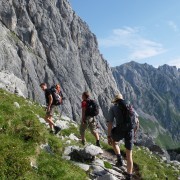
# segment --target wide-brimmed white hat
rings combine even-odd
[[[120,93],[116,95],[115,94],[114,100],[113,98],[112,103],[114,103],[119,100],[122,99],[123,99],[123,97],[121,93]]]

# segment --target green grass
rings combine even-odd
[[[61,158],[59,155],[55,155],[53,156],[49,154],[45,153],[41,153],[39,156],[38,161],[39,168],[37,172],[40,174],[42,179],[53,179],[66,180],[71,179],[75,180],[86,179],[86,175],[84,171],[81,170],[76,166],[62,159]]]
[[[4,180],[8,179],[26,180],[24,179],[31,180],[57,179],[64,180],[82,180],[87,178],[88,176],[83,170],[73,165],[70,161],[66,161],[61,158],[65,146],[65,140],[63,141],[55,136],[50,134],[45,126],[38,121],[37,116],[44,117],[44,110],[37,103],[29,103],[29,101],[6,92],[0,89],[0,137],[1,141],[0,150],[1,154],[0,159],[0,179]],[[166,175],[170,179],[177,179],[178,173],[171,167],[167,167],[165,163],[160,163],[158,159],[153,155],[151,159],[148,153],[142,149],[139,150],[135,147],[133,154],[134,163],[138,165],[142,179],[165,179]],[[73,132],[79,138],[79,129],[72,125],[67,129],[61,131],[61,135],[68,136]],[[95,138],[88,129],[86,132],[86,142],[95,144]],[[48,143],[51,148],[52,154],[50,154],[40,148],[40,144]],[[101,141],[101,146],[106,150],[112,149],[112,147]],[[36,162],[37,169],[30,166],[30,162]],[[106,168],[111,168],[111,164],[105,161],[104,163]],[[82,147],[81,143],[73,140],[72,143]],[[19,102],[20,108],[14,107],[14,102]],[[124,145],[120,148],[124,152],[125,150]]]
[[[174,142],[168,133],[166,134],[159,134],[157,138],[156,139],[156,143],[162,147],[168,149],[180,147],[180,143],[174,143]]]
[[[1,141],[0,150],[1,154],[0,159],[0,179],[26,179],[30,180],[39,179],[80,179],[86,179],[87,175],[83,170],[75,166],[68,161],[62,160],[61,156],[63,151],[64,146],[63,142],[55,136],[50,134],[45,126],[38,121],[37,115],[43,117],[45,113],[43,109],[38,104],[34,103],[29,103],[29,100],[25,100],[24,98],[15,96],[14,94],[11,94],[0,89],[0,137]],[[48,143],[50,145],[53,155],[48,153],[40,148],[40,144]],[[33,169],[30,165],[32,159],[36,162],[38,169]],[[17,108],[14,104],[14,102],[18,102],[21,108]]]
[[[154,135],[152,134],[157,133],[157,137],[155,138],[155,142],[161,147],[167,149],[172,148],[176,148],[180,146],[180,143],[175,143],[169,133],[164,132],[164,134],[160,129],[160,125],[156,122],[146,119],[144,119],[140,117],[139,120],[140,118],[140,124],[143,129],[145,132]]]
[[[179,172],[175,170],[170,166],[169,168],[166,163],[162,163],[160,162],[160,158],[155,156],[156,155],[152,155],[148,152],[142,149],[138,150],[136,149],[138,148],[134,148],[133,155],[134,164],[135,163],[138,165],[142,179],[154,180],[155,179],[165,179],[167,178],[171,180],[177,180],[180,175],[180,172]]]
[[[104,164],[105,168],[112,169],[112,166],[109,162],[105,161],[104,160]]]
[[[145,131],[145,132],[149,132],[156,131],[157,128],[159,128],[159,124],[156,122],[154,122],[148,119],[144,119],[140,117],[139,118],[140,124],[143,128]]]

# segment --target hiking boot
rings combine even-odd
[[[56,134],[62,129],[60,127],[56,126],[54,126],[54,130],[55,130],[54,134]]]
[[[82,145],[85,145],[86,144],[85,140],[80,141],[82,142]]]
[[[101,147],[100,144],[100,142],[98,141],[96,141],[96,146]]]
[[[127,174],[126,176],[126,180],[132,180],[132,174]]]
[[[54,134],[54,130],[50,130],[49,132],[50,134]]]
[[[120,158],[118,158],[116,164],[117,167],[122,167],[124,164],[123,160]]]

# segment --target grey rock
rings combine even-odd
[[[54,123],[62,129],[68,129],[70,125],[70,123],[66,121],[64,121],[58,120]]]
[[[67,0],[57,0],[55,3],[50,0],[32,0],[28,1],[24,0],[19,1],[17,0],[0,0],[0,72],[5,70],[12,73],[18,78],[25,82],[26,85],[28,98],[32,99],[43,104],[45,103],[44,95],[38,84],[45,81],[49,86],[56,83],[60,83],[62,91],[66,99],[63,105],[63,113],[65,114],[78,123],[80,120],[81,112],[80,108],[81,104],[81,98],[82,92],[86,90],[90,91],[92,98],[96,99],[100,106],[100,114],[97,118],[101,129],[105,129],[106,127],[103,116],[107,117],[107,109],[114,94],[118,89],[110,68],[107,62],[102,56],[99,51],[96,37],[90,30],[87,24],[78,17],[71,7]]]
[[[66,160],[70,160],[71,158],[72,157],[68,156],[63,155],[62,158]]]
[[[97,158],[91,163],[94,165],[104,167],[104,163],[103,160],[102,160],[98,158]]]
[[[107,174],[105,175],[104,175],[100,177],[97,178],[97,180],[118,180],[120,179],[111,174]]]
[[[37,170],[38,169],[37,164],[36,164],[33,162],[30,163],[30,164],[32,168],[33,168]]]
[[[14,102],[14,104],[16,108],[20,108],[20,106],[18,102]]]
[[[26,85],[24,81],[17,77],[12,73],[7,71],[0,71],[0,88],[1,88],[8,91],[12,93],[14,93],[25,98],[28,97],[28,93]]]
[[[67,140],[66,143],[67,144],[71,144],[71,140]]]
[[[107,172],[104,168],[100,166],[93,165],[91,166],[92,168],[92,173],[96,175],[97,176],[102,176],[106,174],[107,174]]]
[[[78,166],[85,171],[88,171],[90,167],[89,165],[81,163],[75,162],[73,162],[74,164]]]
[[[52,153],[51,148],[47,142],[46,144],[42,144],[41,143],[40,148],[51,154],[53,154],[53,151]]]
[[[107,170],[116,177],[121,178],[125,176],[121,173],[116,171],[116,170],[111,169]]]
[[[77,161],[80,162],[84,162],[88,161],[91,162],[95,160],[95,156],[96,156],[103,153],[102,149],[98,147],[91,144],[92,145],[87,145],[86,147],[82,148],[72,148],[71,153],[69,155],[71,156],[71,160]]]
[[[102,154],[103,152],[103,150],[99,147],[96,146],[92,144],[90,145],[89,145],[84,148],[84,152],[91,155],[91,156],[95,156],[99,154]]]
[[[70,140],[79,141],[79,137],[78,139],[72,132],[69,136],[69,138]]]
[[[67,146],[69,147],[65,147],[64,154],[65,155],[69,155],[73,150],[77,150],[81,149],[77,146]]]

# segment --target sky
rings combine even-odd
[[[127,62],[134,61],[142,64],[145,63],[152,65],[157,68],[159,66],[166,64],[180,68],[180,0],[69,0],[70,4],[77,15],[88,24],[90,31],[96,35],[100,52],[110,65],[111,67],[118,66]]]

